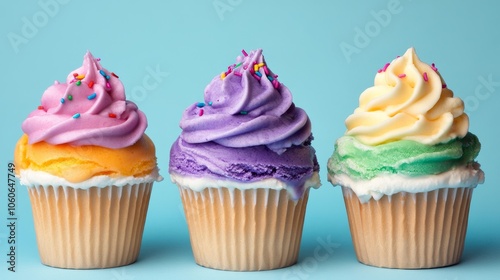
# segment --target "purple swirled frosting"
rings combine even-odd
[[[170,172],[182,175],[198,177],[207,177],[219,179],[230,179],[240,182],[253,182],[264,179],[273,178],[280,180],[297,189],[293,192],[300,196],[305,181],[313,176],[319,169],[314,150],[310,144],[312,138],[310,121],[305,111],[295,106],[289,89],[277,80],[277,76],[269,69],[260,49],[238,57],[235,64],[229,66],[227,71],[215,77],[205,89],[204,101],[192,104],[184,111],[180,124],[182,133],[172,147],[170,157]]]

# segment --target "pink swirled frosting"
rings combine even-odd
[[[41,100],[41,106],[36,110],[30,113],[22,125],[22,129],[28,136],[30,144],[44,141],[51,144],[93,145],[116,149],[131,146],[142,137],[147,126],[147,119],[143,112],[132,102],[126,100],[124,88],[117,75],[105,69],[100,65],[99,60],[93,57],[91,53],[87,52],[84,57],[83,65],[69,74],[65,83],[56,82],[45,91]]]

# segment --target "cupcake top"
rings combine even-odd
[[[384,65],[375,76],[374,86],[367,89],[362,93],[359,99],[359,107],[345,121],[347,128],[346,135],[354,136],[363,143],[372,146],[399,140],[412,140],[423,144],[432,145],[440,143],[445,143],[456,138],[462,138],[467,134],[469,125],[468,117],[464,112],[464,104],[461,99],[453,96],[453,92],[449,89],[434,64],[429,65],[420,61],[413,48],[409,48],[405,54]]]
[[[65,83],[56,82],[43,93],[40,106],[30,113],[22,125],[23,135],[16,145],[15,158],[16,169],[23,185],[32,186],[42,185],[46,186],[55,185],[71,186],[77,188],[100,186],[131,184],[161,180],[157,169],[154,143],[144,133],[147,126],[146,115],[132,102],[126,100],[123,84],[115,73],[108,71],[100,65],[100,60],[93,57],[88,51],[84,56],[83,65],[69,74]]]
[[[56,82],[45,91],[42,97],[40,106],[29,115],[22,125],[22,129],[28,136],[30,145],[42,141],[52,144],[93,145],[116,149],[131,146],[142,137],[147,126],[147,118],[134,103],[126,100],[123,84],[115,73],[110,72],[101,66],[99,59],[94,58],[91,53],[87,52],[84,57],[83,65],[69,74],[65,83]]]
[[[363,92],[359,99],[359,106],[345,121],[347,129],[346,134],[337,140],[334,153],[328,162],[329,180],[335,185],[351,187],[363,201],[373,197],[377,199],[384,195],[402,191],[413,192],[422,192],[444,187],[461,187],[474,186],[484,181],[484,175],[475,160],[480,150],[480,143],[476,136],[468,131],[469,125],[468,117],[464,112],[464,102],[459,98],[455,97],[444,81],[434,63],[429,65],[420,61],[412,47],[405,54],[384,65],[376,74],[374,85]]]
[[[280,154],[293,145],[300,145],[307,141],[311,134],[311,125],[307,115],[301,108],[296,108],[292,100],[292,96],[288,88],[278,81],[278,76],[270,70],[262,54],[262,50],[258,49],[249,53],[243,51],[243,55],[237,57],[236,63],[228,66],[228,70],[215,77],[205,89],[204,101],[195,103],[185,110],[180,123],[183,140],[191,144],[213,142],[228,147],[237,148],[264,145],[276,153]]]
[[[213,181],[202,180],[199,187],[216,186],[217,180],[229,180],[232,187],[263,187],[262,180],[273,179],[271,183],[267,181],[267,186],[275,185],[279,188],[290,188],[294,197],[300,197],[306,187],[319,185],[319,179],[315,177],[313,181],[307,183],[319,169],[314,150],[310,145],[312,138],[310,121],[305,111],[295,106],[290,92],[287,87],[278,81],[278,76],[271,71],[262,54],[262,49],[249,52],[242,51],[243,55],[237,57],[236,62],[211,81],[205,89],[204,100],[194,103],[184,111],[180,124],[182,132],[179,138],[172,147],[170,161],[170,172],[173,176],[180,175],[192,178],[209,178]],[[188,187],[194,188],[192,179]],[[180,178],[176,177],[175,181],[179,183]]]

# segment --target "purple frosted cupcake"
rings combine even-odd
[[[227,71],[215,77],[205,89],[204,100],[193,104],[185,110],[180,123],[182,133],[172,146],[170,154],[170,173],[172,181],[179,186],[189,229],[192,248],[196,263],[202,266],[226,270],[269,270],[293,265],[297,261],[307,200],[310,187],[320,187],[320,182],[318,174],[319,168],[311,142],[312,138],[310,121],[305,111],[294,106],[289,89],[277,80],[277,76],[268,67],[260,49],[238,57],[236,63],[229,66]]]

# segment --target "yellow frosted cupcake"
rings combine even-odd
[[[153,182],[161,180],[157,168],[154,144],[144,132],[147,126],[146,117],[135,104],[125,99],[124,88],[117,75],[102,68],[98,60],[88,52],[84,58],[83,66],[70,73],[66,83],[55,83],[44,92],[40,105],[22,124],[24,134],[17,143],[14,156],[17,176],[22,184],[28,187],[32,208],[39,252],[42,263],[53,267],[83,269],[121,266],[134,262],[138,257],[151,190]]]
[[[328,162],[328,177],[332,184],[342,186],[354,246],[358,260],[369,265],[393,268],[426,268],[446,266],[458,263],[462,254],[468,219],[469,207],[473,189],[484,180],[484,175],[475,159],[480,151],[480,144],[476,136],[468,131],[469,123],[462,100],[454,96],[443,80],[434,64],[428,65],[419,60],[412,47],[404,55],[387,64],[376,74],[374,86],[367,89],[360,96],[358,108],[346,120],[347,132],[335,143],[335,151]]]

